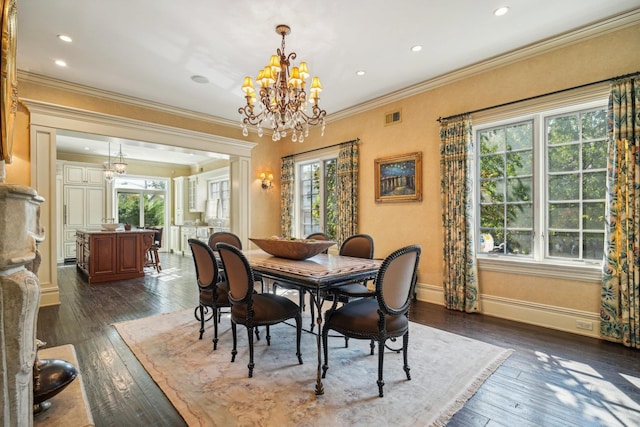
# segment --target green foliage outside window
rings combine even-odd
[[[534,119],[512,124],[488,129],[478,132],[480,180],[479,208],[481,241],[480,252],[496,252],[505,254],[531,256],[534,249],[535,212],[533,208],[534,194],[545,195],[542,214],[545,218],[545,256],[578,259],[601,259],[603,248],[606,181],[607,135],[606,108],[581,111],[545,118],[545,133],[542,137],[545,171],[534,164],[534,144],[538,144],[534,132]],[[545,173],[545,185],[544,192],[534,187],[536,173]]]

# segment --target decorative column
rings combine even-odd
[[[40,205],[44,200],[33,188],[19,185],[5,184],[0,180],[0,426],[33,426],[33,369],[36,353],[36,331],[40,292],[39,283],[36,273],[41,260],[36,244],[44,239],[44,231],[40,224]]]

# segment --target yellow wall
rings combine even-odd
[[[439,125],[436,119],[585,84],[640,70],[640,51],[636,42],[640,39],[640,24],[627,28],[470,77],[327,125],[322,144],[332,144],[360,137],[360,166],[359,231],[375,237],[375,257],[382,257],[401,246],[413,243],[422,244],[423,252],[419,272],[419,283],[441,286],[443,272],[441,219],[439,185]],[[600,290],[598,283],[592,283],[480,271],[479,276],[481,294],[585,311],[595,313],[599,312]],[[423,151],[423,201],[418,203],[376,204],[374,200],[374,158]],[[402,123],[391,126],[384,126],[384,113],[402,109]],[[302,146],[291,146],[303,151],[319,144],[316,133]]]
[[[375,257],[382,257],[398,247],[413,243],[422,244],[423,253],[419,274],[419,283],[441,286],[443,268],[439,184],[439,137],[438,118],[551,92],[637,71],[640,66],[640,50],[636,47],[640,36],[640,24],[629,27],[475,75],[369,111],[328,123],[324,137],[319,137],[319,130],[314,129],[304,144],[294,144],[287,140],[274,143],[267,136],[259,140],[253,132],[249,138],[258,144],[252,154],[252,167],[256,179],[252,185],[251,236],[267,236],[280,233],[280,217],[278,172],[281,156],[353,139],[360,138],[360,166],[359,231],[373,235],[376,245]],[[481,294],[596,313],[599,309],[599,288],[597,283],[591,283],[489,272],[480,272]],[[202,121],[60,90],[28,82],[19,82],[19,96],[109,114],[122,116],[241,139],[240,127],[230,128]],[[374,158],[419,151],[423,154],[423,201],[414,203],[378,204],[374,203]],[[7,182],[29,185],[28,114],[22,110],[18,113],[13,165],[7,165]],[[275,188],[269,191],[261,190],[257,177],[261,171],[272,171],[276,177]],[[402,109],[402,123],[384,127],[384,113]],[[330,88],[326,88],[325,96],[330,96]]]

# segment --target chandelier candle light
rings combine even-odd
[[[306,80],[310,76],[306,62],[300,62],[299,66],[291,66],[291,60],[296,59],[296,53],[292,52],[287,55],[285,51],[285,36],[291,32],[290,27],[286,25],[277,25],[275,31],[282,36],[281,48],[277,49],[277,54],[271,56],[269,64],[259,71],[255,81],[261,86],[257,95],[251,77],[245,78],[242,88],[247,104],[237,110],[243,115],[242,122],[243,135],[248,136],[248,125],[253,125],[257,127],[257,133],[261,138],[265,127],[272,128],[272,140],[277,141],[287,136],[287,130],[292,130],[291,141],[302,143],[309,132],[309,127],[321,124],[324,136],[326,110],[321,109],[318,104],[319,95],[322,90],[322,86],[318,77],[313,77],[308,97],[305,90]],[[308,111],[307,100],[312,110]]]

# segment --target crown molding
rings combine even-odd
[[[327,115],[326,123],[339,120],[427,91],[482,73],[580,42],[640,23],[640,8],[580,28],[482,61],[446,74],[391,93],[343,110]],[[18,80],[80,94],[109,100],[172,114],[188,118],[205,121],[223,126],[237,127],[237,122],[230,120],[121,94],[115,93],[56,79],[22,70],[17,71]]]
[[[338,120],[376,108],[415,95],[482,73],[536,56],[615,31],[640,23],[640,9],[636,9],[608,19],[526,46],[498,56],[493,57],[435,78],[417,84],[343,110],[328,115],[326,119],[327,123]]]
[[[180,116],[186,118],[204,121],[211,123],[238,128],[238,122],[210,115],[138,98],[113,92],[107,91],[62,80],[56,79],[46,76],[22,70],[17,71],[18,80],[51,88],[62,90],[73,93],[117,102]]]

